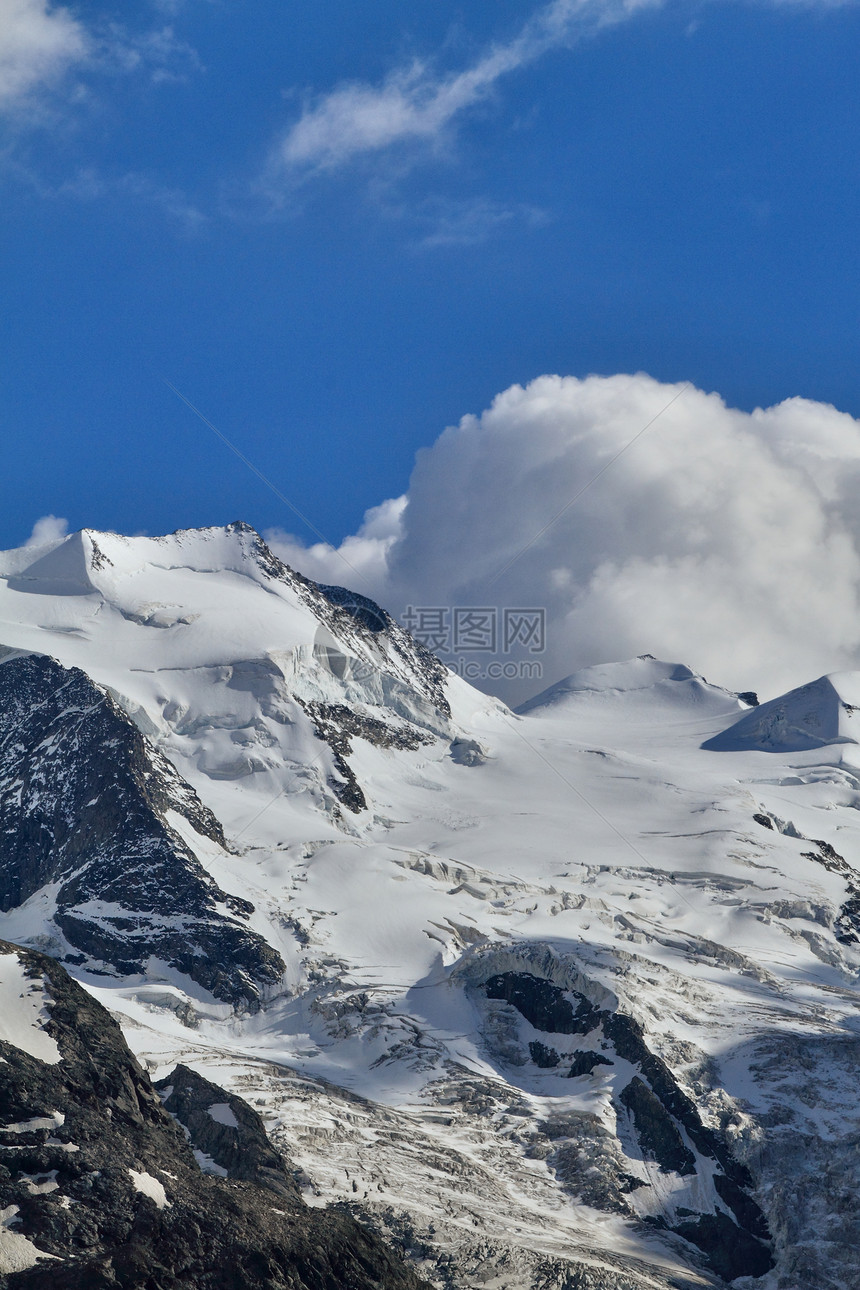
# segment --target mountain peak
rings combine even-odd
[[[860,744],[860,673],[843,672],[825,675],[762,704],[748,712],[729,728],[703,745],[714,751],[734,751],[803,752],[831,745]]]
[[[724,705],[726,700],[736,700],[737,696],[709,683],[685,664],[659,660],[648,654],[630,660],[592,666],[577,671],[552,685],[516,709],[518,715],[556,715],[595,703],[623,703],[626,707],[696,705],[711,702]]]

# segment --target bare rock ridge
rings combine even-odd
[[[443,663],[372,599],[344,587],[317,583],[294,570],[275,555],[253,527],[242,521],[236,521],[226,527],[226,534],[236,536],[265,577],[284,583],[296,590],[320,624],[329,628],[333,634],[332,644],[336,653],[340,652],[335,643],[348,645],[351,641],[372,649],[378,644],[376,637],[389,647],[395,664],[418,688],[431,709],[445,717],[450,716],[450,707],[444,686],[449,672]]]
[[[49,1016],[43,1027],[58,1048],[59,1059],[46,1062],[8,1041],[0,1040],[0,1282],[11,1290],[417,1290],[425,1283],[390,1253],[380,1240],[344,1212],[307,1208],[299,1197],[287,1164],[270,1145],[252,1108],[184,1068],[177,1068],[162,1094],[177,1116],[169,1114],[108,1013],[48,957],[0,941],[0,956],[16,955],[32,988],[43,990]],[[194,1142],[202,1142],[221,1176],[203,1172],[194,1153]],[[208,1134],[200,1126],[204,1117],[212,1128]]]
[[[302,1202],[299,1188],[282,1155],[272,1146],[259,1115],[243,1099],[222,1089],[181,1062],[166,1076],[154,1085],[166,1109],[182,1128],[204,1171],[265,1186],[297,1203]]]
[[[534,1040],[529,1046],[531,1059],[539,1067],[561,1065],[558,1037],[578,1036],[601,1049],[597,1052],[574,1049],[567,1076],[573,1079],[589,1075],[597,1067],[628,1063],[636,1072],[618,1095],[621,1123],[628,1112],[639,1157],[656,1161],[662,1173],[684,1176],[701,1174],[702,1194],[706,1195],[708,1177],[712,1178],[716,1204],[701,1212],[688,1209],[680,1222],[669,1223],[660,1213],[645,1220],[664,1230],[671,1230],[704,1252],[713,1271],[728,1281],[743,1276],[761,1277],[773,1266],[767,1222],[753,1194],[753,1181],[748,1168],[734,1157],[724,1135],[704,1124],[695,1103],[683,1092],[668,1065],[648,1048],[642,1027],[633,1017],[598,1006],[584,995],[529,972],[509,971],[490,976],[484,987],[487,999],[507,1002],[537,1031],[555,1038],[556,1047]],[[619,1175],[617,1191],[609,1197],[611,1208],[623,1208],[623,1193],[648,1185],[633,1176]],[[572,1153],[569,1149],[558,1154],[558,1166],[563,1176]],[[573,1137],[565,1132],[571,1125],[548,1126],[552,1137]],[[581,1180],[574,1171],[573,1182],[581,1188]],[[595,1196],[593,1201],[601,1208],[606,1202]]]
[[[197,834],[223,846],[221,825],[165,758],[151,745],[111,698],[77,668],[67,669],[49,657],[33,655],[7,660],[0,668],[0,910],[16,908],[49,884],[55,895],[45,917],[59,935],[57,951],[74,961],[123,974],[141,973],[154,954],[222,1000],[251,1009],[258,1008],[261,993],[279,983],[284,967],[277,953],[244,923],[254,906],[221,891],[165,816],[171,810],[183,817]]]

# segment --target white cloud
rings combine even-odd
[[[45,0],[0,0],[0,108],[10,108],[21,103],[35,90],[54,83],[72,66],[83,61],[89,53],[89,39],[83,27],[66,8],[48,6]]]
[[[35,522],[32,532],[25,545],[29,547],[37,547],[60,541],[68,534],[68,522],[65,518],[61,518],[50,514],[40,518]]]
[[[380,85],[350,80],[306,102],[303,112],[281,140],[275,154],[275,165],[293,172],[331,171],[363,156],[374,155],[397,144],[416,143],[434,146],[443,141],[456,118],[489,97],[502,78],[535,62],[553,48],[572,45],[588,33],[627,21],[641,10],[661,8],[666,0],[549,0],[521,28],[509,42],[493,45],[470,67],[454,73],[442,73],[425,60],[416,59],[407,66],[394,69]],[[811,8],[836,8],[853,0],[771,0],[775,3]]]
[[[640,374],[579,379],[548,376],[505,390],[481,416],[467,416],[419,454],[406,497],[374,510],[361,530],[340,548],[282,548],[291,563],[322,580],[351,584],[345,559],[368,580],[354,589],[373,594],[397,614],[407,606],[545,607],[547,613],[547,651],[542,657],[544,684],[584,665],[646,653],[690,664],[718,683],[773,694],[828,670],[860,667],[860,422],[827,405],[796,398],[750,414],[728,408],[719,397],[690,387],[667,407],[682,386],[667,386]],[[515,702],[541,687],[533,682],[489,686]],[[604,471],[605,466],[665,407],[654,424]]]
[[[69,98],[76,102],[86,98],[84,75],[147,75],[153,83],[182,80],[203,68],[195,49],[177,38],[172,26],[136,31],[124,25],[91,18],[85,23],[67,8],[51,4],[49,0],[0,0],[0,111],[26,125],[46,123],[43,110],[51,94],[62,88],[70,71],[80,72]]]
[[[295,536],[280,529],[268,529],[264,535],[267,542],[283,559],[309,576],[323,583],[346,585],[363,594],[376,594],[387,584],[389,551],[403,535],[402,519],[407,500],[406,495],[386,501],[367,511],[357,534],[346,538],[338,550],[326,543],[317,543],[308,548]]]
[[[99,55],[103,69],[122,73],[145,72],[155,82],[185,82],[192,73],[199,72],[204,68],[196,50],[186,42],[178,38],[173,27],[167,26],[135,32],[120,24],[111,24],[100,41]]]
[[[426,248],[431,248],[479,245],[504,227],[510,225],[536,227],[547,224],[549,218],[546,212],[536,207],[522,204],[506,205],[483,198],[460,201],[436,198],[422,203],[412,215],[413,222],[426,230],[417,245]]]
[[[307,104],[300,119],[291,127],[280,145],[279,159],[286,167],[319,170],[333,169],[361,155],[378,152],[402,141],[437,142],[457,116],[488,97],[502,77],[539,59],[548,49],[571,42],[587,30],[620,22],[634,12],[660,0],[554,0],[532,16],[510,42],[493,46],[468,69],[444,76],[419,59],[395,71],[379,86],[350,81]]]
[[[82,202],[100,201],[113,196],[129,199],[143,206],[152,206],[159,210],[172,222],[188,233],[196,233],[210,218],[179,189],[164,186],[151,176],[140,172],[129,172],[114,176],[106,175],[91,167],[79,169],[74,176],[53,187],[49,187],[33,176],[31,182],[41,196],[57,198],[69,197]]]

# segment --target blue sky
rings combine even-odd
[[[165,385],[173,382],[335,543],[356,530],[366,509],[406,490],[416,453],[467,412],[480,413],[500,390],[547,373],[580,376],[644,370],[661,382],[689,381],[748,411],[798,394],[860,416],[858,369],[858,8],[820,4],[548,4],[317,0],[313,5],[217,0],[48,8],[39,0],[0,0],[3,472],[0,547],[25,541],[37,516],[55,513],[71,525],[153,533],[240,518],[315,538]]]

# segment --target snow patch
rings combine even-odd
[[[228,1177],[228,1171],[216,1162],[211,1156],[199,1149],[193,1149],[194,1156],[202,1172],[211,1175],[221,1177]]]
[[[129,1168],[129,1173],[138,1192],[147,1196],[154,1201],[158,1209],[170,1208],[170,1203],[167,1199],[163,1184],[149,1173],[136,1171]]]
[[[44,978],[30,976],[16,952],[0,955],[0,1039],[48,1064],[57,1064],[61,1059],[57,1042],[44,1030],[44,1024],[51,1019],[46,1006]]]
[[[41,1259],[56,1259],[56,1257],[40,1250],[26,1237],[11,1230],[11,1225],[18,1220],[19,1206],[12,1205],[0,1210],[0,1274],[11,1274],[24,1271],[34,1266]]]
[[[218,1103],[209,1107],[207,1113],[215,1122],[231,1128],[238,1128],[238,1122],[230,1106],[226,1103]]]
[[[28,1120],[14,1123],[0,1128],[0,1132],[5,1133],[19,1134],[62,1127],[65,1121],[65,1117],[63,1113],[55,1111],[48,1116],[34,1117]]]
[[[49,1194],[59,1189],[59,1185],[56,1180],[57,1171],[53,1170],[33,1175],[22,1174],[21,1179],[26,1185],[28,1192],[32,1195]]]

